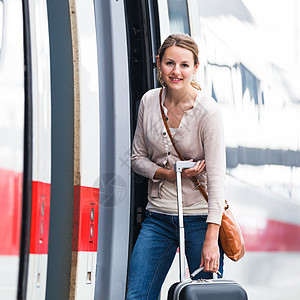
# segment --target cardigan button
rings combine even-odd
[[[163,132],[164,137],[166,134],[166,132]]]
[[[166,117],[166,121],[168,121],[168,117]]]
[[[170,152],[166,153],[169,155],[170,155]]]

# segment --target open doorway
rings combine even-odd
[[[136,126],[139,106],[141,98],[146,91],[152,88],[158,87],[158,82],[156,78],[156,55],[160,42],[158,9],[156,0],[144,0],[140,1],[130,0],[126,0],[125,4],[127,27],[127,34],[129,61],[130,98],[131,128],[131,142],[133,138]],[[130,244],[129,249],[130,255],[138,235],[145,216],[145,209],[147,201],[147,179],[137,174],[132,171],[131,190]]]

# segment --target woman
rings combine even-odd
[[[191,82],[191,78],[197,72],[199,64],[198,55],[198,47],[192,38],[187,35],[179,34],[173,34],[168,37],[159,49],[157,59],[158,77],[163,86],[161,95],[161,88],[148,91],[142,98],[140,106],[137,126],[133,143],[132,160],[132,166],[134,171],[149,179],[148,184],[148,195],[147,214],[132,254],[129,269],[127,300],[158,299],[161,287],[175,255],[179,244],[179,236],[176,195],[176,177],[173,167],[175,162],[180,160],[171,142],[163,122],[160,107],[160,101],[176,147],[184,159],[196,161],[195,167],[183,171],[182,185],[186,254],[190,272],[194,271],[200,266],[204,266],[204,272],[199,273],[198,278],[212,278],[212,274],[218,270],[222,273],[223,269],[223,253],[218,244],[218,237],[224,204],[225,152],[222,121],[219,109],[215,101],[203,93],[195,82]],[[190,179],[191,176],[196,176],[208,193],[208,203]]]

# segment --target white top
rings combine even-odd
[[[177,199],[176,182],[173,182],[165,180],[161,187],[161,194],[160,192],[161,197],[154,197],[148,196],[148,203],[146,209],[153,212],[163,213],[173,215],[178,215]],[[183,215],[207,215],[207,208],[204,208],[200,201],[196,203],[183,207]]]
[[[206,172],[197,177],[208,193],[208,204],[200,192],[188,178],[182,178],[182,186],[183,208],[197,206],[208,215],[207,222],[212,223],[221,224],[225,200],[225,188],[224,190],[226,168],[224,135],[223,130],[223,124],[220,110],[214,99],[206,95],[200,91],[197,97],[193,108],[185,112],[179,126],[173,135],[176,146],[182,155],[186,160],[193,159],[193,161],[206,160]],[[168,141],[167,134],[161,115],[159,99],[160,88],[148,91],[143,97],[140,104],[137,126],[133,142],[132,153],[132,167],[135,172],[145,177],[149,178],[148,185],[148,194],[150,201],[149,206],[165,207],[157,211],[164,212],[164,208],[168,209],[168,213],[172,213],[175,206],[171,203],[174,197],[165,198],[170,190],[165,180],[153,178],[156,171],[160,168],[170,169],[174,167],[174,163],[180,159],[173,147]],[[163,87],[162,103],[164,103],[166,93],[166,89]],[[167,205],[162,201],[158,202],[153,200],[158,198],[167,200]],[[163,105],[164,112],[167,116],[167,108]]]
[[[164,180],[163,184],[161,186],[160,197],[154,197],[148,196],[148,203],[146,209],[152,212],[165,213],[165,214],[178,215],[177,198],[177,193],[176,182]],[[190,205],[183,208],[183,215],[202,215],[207,214],[207,209],[202,207],[204,206],[199,202]],[[172,146],[173,148],[171,140],[168,134],[164,136],[164,143],[167,153]],[[172,136],[173,137],[177,130],[177,128],[169,128]]]

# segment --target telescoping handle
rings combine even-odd
[[[174,169],[176,173],[180,172],[181,173],[184,168],[191,168],[195,166],[196,164],[196,162],[186,161],[177,161],[174,165]]]
[[[179,255],[180,281],[183,281],[185,278],[185,245],[184,226],[183,217],[182,198],[181,177],[182,170],[185,168],[190,168],[195,166],[197,162],[183,161],[177,161],[174,165],[174,169],[176,173],[177,191],[177,203],[178,207],[179,227]]]

